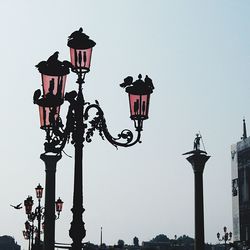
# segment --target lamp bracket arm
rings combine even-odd
[[[89,119],[89,112],[92,108],[97,110],[96,115],[89,123],[91,124],[91,127],[87,130],[86,135],[86,140],[87,142],[91,142],[91,138],[93,135],[95,129],[99,130],[99,134],[102,138],[102,139],[106,138],[111,144],[117,148],[119,147],[117,146],[124,147],[128,147],[132,146],[138,142],[142,142],[140,140],[141,136],[141,132],[139,129],[137,132],[137,136],[135,140],[133,140],[134,138],[133,134],[129,129],[125,129],[120,132],[117,136],[116,138],[111,135],[108,130],[105,118],[104,117],[104,113],[100,106],[98,102],[96,100],[96,104],[91,104],[86,107],[84,114],[84,119],[87,120]]]

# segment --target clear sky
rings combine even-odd
[[[147,73],[154,81],[155,91],[152,96],[150,110],[150,119],[144,122],[143,143],[127,149],[121,148],[117,150],[106,141],[102,141],[97,132],[92,143],[85,146],[84,171],[84,218],[87,234],[85,241],[100,243],[100,227],[103,226],[103,240],[108,244],[115,244],[121,238],[130,245],[135,235],[141,241],[150,240],[161,232],[171,238],[185,234],[194,237],[194,216],[193,173],[191,167],[181,154],[192,149],[195,134],[200,130],[208,154],[212,156],[208,162],[204,173],[205,241],[216,243],[216,233],[226,226],[232,231],[230,145],[238,141],[242,134],[242,119],[244,115],[250,125],[249,93],[250,43],[250,2],[229,0],[181,0],[177,1],[163,0],[111,0],[71,1],[61,0],[25,1],[9,0],[0,2],[0,21],[1,89],[0,93],[1,123],[0,195],[1,199],[0,226],[0,235],[13,235],[23,248],[27,248],[27,242],[23,239],[22,232],[26,218],[24,210],[14,210],[8,205],[22,202],[29,195],[35,196],[34,189],[39,182],[44,186],[45,168],[39,157],[43,150],[45,134],[39,128],[38,108],[32,102],[33,92],[41,86],[40,75],[34,65],[47,58],[56,51],[60,51],[59,60],[69,60],[69,49],[66,44],[68,35],[81,27],[97,43],[93,52],[91,72],[87,75],[84,90],[86,100],[92,102],[97,99],[104,110],[110,132],[115,136],[124,128],[134,129],[133,124],[129,117],[128,98],[119,85],[127,75],[132,75],[135,79],[140,72],[144,77]],[[60,196],[64,203],[64,208],[60,220],[56,220],[56,241],[72,243],[68,233],[72,216],[73,160],[64,154],[62,160],[58,163],[56,197]],[[72,74],[68,77],[66,92],[76,88],[76,76]],[[73,145],[67,145],[64,151],[73,156]],[[62,118],[65,122],[66,104],[62,108]]]

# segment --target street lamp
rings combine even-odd
[[[191,154],[190,156],[186,158],[191,164],[193,169],[194,174],[194,178],[195,208],[195,244],[194,249],[197,250],[205,250],[204,233],[204,214],[203,191],[203,173],[205,166],[205,164],[210,157],[211,156],[208,156],[206,152],[202,150],[200,150],[200,142],[201,136],[197,133],[194,141],[194,145],[193,150],[183,154],[183,155],[187,155]]]
[[[25,211],[28,217],[28,221],[25,222],[25,227],[26,231],[22,231],[25,238],[30,240],[31,238],[31,248],[32,250],[35,246],[36,249],[41,249],[41,221],[44,217],[44,207],[41,206],[41,201],[43,194],[43,188],[39,183],[38,185],[35,189],[36,195],[37,200],[38,198],[38,206],[32,212],[32,208],[34,204],[32,197],[33,196],[28,196],[26,200],[24,201]],[[60,198],[55,202],[56,204],[56,212],[58,213],[58,217],[59,219],[59,215],[62,210],[62,206],[63,202]],[[33,241],[34,239],[34,232],[36,235],[35,240],[36,238],[35,245]],[[37,228],[34,224],[34,222],[37,218]],[[54,214],[54,219],[56,219],[56,217]]]
[[[56,205],[57,219],[59,218],[61,212],[63,207],[63,203],[64,203],[60,198],[60,196],[55,203]]]
[[[223,227],[224,235],[222,235],[222,237],[220,237],[220,233],[218,231],[217,236],[217,237],[219,241],[224,241],[224,249],[226,250],[227,246],[226,248],[227,242],[229,242],[232,238],[232,232],[227,233],[229,232],[227,232],[227,227],[225,226]]]
[[[29,231],[31,236],[31,247],[33,250],[34,243],[33,241],[34,237],[33,237],[35,232],[36,234],[35,240],[36,238],[35,244],[38,250],[39,249],[41,248],[41,241],[40,237],[41,233],[41,221],[43,214],[43,209],[41,206],[40,201],[42,197],[43,188],[42,188],[40,184],[35,188],[36,192],[36,195],[38,199],[38,205],[34,210],[34,212],[32,212],[32,207],[34,203],[32,197],[30,196],[24,201],[25,209],[26,213],[28,217],[28,221],[26,221],[25,225],[26,231]],[[38,226],[36,227],[34,226],[34,222],[36,218],[38,222]],[[29,222],[30,220],[31,224]]]
[[[56,52],[45,61],[40,62],[37,67],[42,76],[42,81],[43,93],[39,90],[35,91],[33,101],[39,106],[41,129],[46,130],[46,141],[44,145],[45,153],[40,156],[45,162],[46,168],[53,168],[49,165],[53,166],[55,176],[56,163],[61,157],[61,153],[67,142],[71,141],[75,148],[74,180],[73,203],[72,211],[73,218],[69,232],[69,234],[72,239],[72,250],[80,250],[82,247],[82,240],[85,236],[86,232],[82,218],[84,210],[83,205],[83,175],[82,171],[83,159],[83,147],[85,142],[91,142],[94,132],[98,131],[103,140],[106,138],[113,146],[129,147],[140,141],[143,125],[143,121],[148,118],[149,105],[150,95],[153,91],[154,87],[151,79],[147,76],[142,81],[142,75],[138,75],[138,80],[133,81],[132,76],[126,77],[121,85],[129,95],[131,119],[134,121],[137,134],[135,140],[132,132],[126,128],[115,138],[109,133],[103,111],[97,100],[93,105],[85,101],[82,88],[85,81],[85,76],[90,70],[92,51],[96,43],[90,39],[81,28],[69,35],[68,44],[70,48],[70,56],[71,62],[58,60],[58,52]],[[49,217],[52,202],[45,199],[45,239],[46,250],[52,250],[54,247],[54,225],[51,225],[46,228],[47,220],[52,221]],[[69,74],[69,69],[77,75],[78,91],[74,91],[64,94],[66,79],[66,75]],[[65,100],[69,102],[69,106],[66,119],[65,127],[60,117],[60,108]],[[55,177],[54,175],[49,184],[50,194],[55,194]],[[94,118],[90,120],[89,113],[90,110],[95,110],[96,114]],[[46,240],[47,231],[50,231],[51,238]],[[55,157],[53,164],[48,162],[52,156]],[[48,178],[46,173],[46,179]],[[48,189],[46,184],[46,190]]]

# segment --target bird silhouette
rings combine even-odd
[[[149,88],[153,90],[154,88],[154,86],[151,78],[148,77],[148,75],[146,75],[145,80],[145,84],[147,84]]]
[[[83,30],[81,26],[79,29],[79,30],[73,32],[68,38],[75,39],[73,38],[77,38],[81,33],[82,35]]]
[[[66,60],[64,60],[63,63],[64,66],[69,68],[73,68],[73,65],[71,64],[72,63]]]
[[[16,209],[22,209],[22,205],[21,207],[22,203],[19,204],[15,206],[13,205],[9,205],[12,207]]]
[[[58,59],[59,52],[57,51],[47,59],[47,63],[49,64],[57,61]]]
[[[42,90],[38,89],[34,92],[33,99],[33,103],[36,104],[41,95],[41,91]]]
[[[75,91],[70,91],[72,92],[67,92],[65,95],[65,100],[70,102],[70,103],[76,98],[77,94],[77,92]]]
[[[37,67],[38,69],[42,69],[46,68],[47,64],[47,62],[46,61],[42,61],[40,62],[36,65],[34,66]]]
[[[131,76],[129,76],[125,78],[123,83],[121,84],[119,85],[124,88],[130,85],[132,85],[133,81],[133,77]]]

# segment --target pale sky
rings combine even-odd
[[[110,132],[115,136],[126,127],[134,131],[133,123],[129,117],[128,99],[124,90],[118,86],[128,74],[137,79],[138,74],[147,75],[154,80],[155,90],[151,99],[149,118],[144,124],[142,143],[130,148],[117,150],[106,141],[102,141],[96,132],[93,142],[84,148],[84,218],[87,234],[84,240],[99,244],[100,240],[100,227],[103,226],[103,241],[108,244],[116,244],[119,239],[123,239],[127,244],[132,244],[133,237],[137,236],[140,242],[149,240],[162,233],[171,238],[185,234],[194,237],[194,206],[193,173],[190,165],[181,154],[192,149],[195,134],[200,131],[203,137],[206,150],[211,157],[207,163],[204,173],[205,236],[206,242],[216,243],[216,233],[222,231],[224,225],[232,230],[230,145],[238,141],[242,135],[242,117],[246,118],[247,125],[250,124],[250,93],[249,89],[250,47],[250,2],[242,0],[178,0],[143,0],[69,1],[61,0],[25,1],[9,0],[0,2],[0,24],[1,85],[0,100],[2,121],[1,126],[2,132],[0,148],[1,156],[0,194],[1,200],[0,235],[13,235],[23,249],[27,249],[28,242],[23,239],[22,232],[26,218],[24,209],[18,211],[13,209],[8,205],[22,202],[29,195],[35,196],[34,188],[40,183],[44,186],[45,177],[44,164],[40,159],[46,134],[39,127],[38,108],[32,102],[33,92],[41,86],[40,74],[34,66],[39,62],[46,59],[56,51],[60,51],[59,60],[69,60],[69,49],[67,45],[67,37],[74,31],[81,27],[96,43],[93,52],[91,70],[87,76],[84,91],[86,101],[93,102],[97,99],[104,111]],[[65,203],[60,219],[56,221],[56,242],[72,243],[68,233],[72,216],[73,160],[64,155],[57,167],[57,177],[56,197],[60,196]],[[75,75],[71,73],[67,80],[66,92],[77,88]],[[70,143],[65,149],[68,155],[73,155],[73,147]],[[62,118],[64,122],[68,104],[62,105]]]

